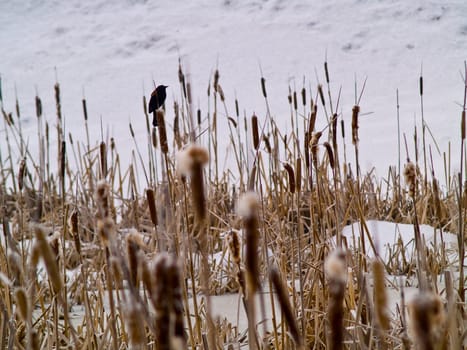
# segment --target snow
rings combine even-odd
[[[404,254],[406,260],[410,261],[414,255],[415,250],[414,229],[414,225],[388,222],[384,221],[368,220],[365,224],[369,231],[369,235],[364,231],[366,252],[368,257],[375,257],[375,251],[371,248],[370,237],[373,242],[377,253],[387,264],[391,258],[387,255],[390,250],[394,251],[400,240],[405,251]],[[458,261],[457,237],[455,234],[443,231],[428,225],[420,225],[421,234],[426,246],[432,249],[439,250],[442,246],[447,253],[450,263],[454,263],[456,258]],[[347,240],[348,247],[353,250],[361,246],[360,239],[361,235],[360,222],[355,223],[344,227],[342,234]]]
[[[104,139],[108,130],[115,139],[124,164],[130,162],[130,151],[133,146],[127,123],[131,120],[138,140],[146,140],[142,109],[142,94],[149,96],[154,80],[169,86],[167,107],[180,95],[177,73],[179,56],[192,82],[195,109],[199,105],[205,116],[208,110],[206,92],[213,70],[218,66],[229,113],[234,114],[234,97],[238,97],[240,108],[249,117],[254,111],[263,119],[267,111],[260,89],[260,66],[266,79],[268,98],[272,114],[285,129],[290,115],[287,99],[289,84],[299,92],[303,82],[316,93],[317,77],[324,84],[323,63],[327,55],[330,73],[332,97],[335,105],[340,86],[342,93],[339,109],[349,129],[354,97],[354,79],[360,91],[367,76],[368,80],[361,102],[360,143],[362,167],[368,169],[375,165],[380,175],[385,173],[388,165],[397,165],[396,88],[400,91],[401,132],[406,132],[413,159],[413,126],[416,121],[420,133],[421,118],[418,79],[423,66],[425,119],[443,152],[448,150],[448,142],[452,143],[453,170],[458,169],[460,106],[463,100],[463,83],[460,75],[467,53],[467,29],[464,19],[467,3],[461,0],[439,1],[366,0],[326,1],[245,0],[152,2],[140,0],[112,2],[101,0],[85,2],[79,0],[61,1],[0,1],[0,22],[2,26],[0,45],[3,53],[0,65],[5,110],[14,111],[15,88],[20,101],[23,129],[30,138],[29,145],[37,144],[34,105],[35,88],[43,100],[44,114],[52,126],[55,122],[55,108],[53,86],[57,75],[62,94],[62,106],[66,131],[72,131],[74,140],[85,140],[81,102],[84,93],[87,99],[92,141],[101,139],[100,119],[104,125]],[[437,174],[441,178],[442,155],[434,151]],[[319,129],[326,123],[321,112]],[[227,120],[221,118],[219,130],[228,130],[221,125]],[[169,107],[168,120],[174,115]],[[229,140],[221,135],[220,140]]]

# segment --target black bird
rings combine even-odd
[[[166,98],[166,88],[169,87],[164,85],[160,85],[156,87],[156,89],[151,93],[151,97],[149,103],[149,113],[153,113],[154,111],[153,120],[153,126],[157,126],[157,121],[155,113],[156,110],[163,106],[164,103]]]

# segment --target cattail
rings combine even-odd
[[[20,163],[20,165],[18,173],[18,187],[21,192],[24,186],[24,177],[26,170],[26,163],[25,159],[22,159]]]
[[[140,249],[140,244],[139,244],[142,240],[136,230],[132,230],[126,237],[127,257],[130,276],[130,282],[134,287],[138,288],[138,268],[139,264],[138,257],[138,253]]]
[[[189,80],[186,85],[187,85],[187,98],[188,104],[190,104],[191,106],[192,101],[191,88],[191,84]]]
[[[353,145],[357,145],[359,140],[358,135],[358,129],[359,127],[358,120],[360,108],[358,105],[354,105],[354,106],[352,109],[352,143]]]
[[[161,148],[161,150],[163,154],[167,154],[169,150],[168,149],[168,143],[165,124],[165,112],[161,109],[157,109],[156,112],[157,123],[159,130],[159,136]]]
[[[301,173],[301,158],[297,158],[296,161],[296,166],[295,171],[296,169],[295,177],[295,181],[297,190],[300,191],[301,189],[301,184],[302,180]]]
[[[102,218],[109,217],[110,215],[109,199],[110,195],[110,187],[106,181],[102,180],[97,183],[96,196],[97,210],[98,218]]]
[[[345,124],[343,118],[341,121],[341,133],[342,139],[345,139]]]
[[[207,215],[206,200],[204,190],[204,183],[203,168],[209,159],[207,150],[201,146],[193,145],[189,145],[185,150],[181,151],[177,154],[177,172],[183,176],[190,176],[191,180],[191,185],[193,204],[195,211],[195,217],[197,222],[200,223],[204,221]]]
[[[264,98],[268,98],[267,97],[265,82],[265,78],[263,77],[261,77],[261,83],[262,93]]]
[[[152,128],[151,135],[151,142],[154,149],[157,149],[158,145],[158,141],[156,128]]]
[[[254,294],[260,286],[259,274],[258,249],[259,234],[258,229],[258,217],[259,201],[257,195],[253,192],[247,192],[239,199],[238,208],[238,215],[243,219],[246,241],[246,254],[245,263],[247,274],[247,285],[249,290],[249,294]]]
[[[308,131],[309,135],[312,135],[314,131],[315,127],[316,120],[317,116],[317,105],[315,104],[312,109],[312,111],[310,115],[310,119],[308,127]]]
[[[107,153],[106,146],[105,142],[101,142],[100,145],[99,150],[100,148],[100,160],[102,176],[104,179],[107,175]]]
[[[313,163],[314,164],[316,168],[318,164],[318,143],[322,134],[323,133],[318,131],[318,132],[313,133],[310,141],[311,151]]]
[[[214,78],[213,85],[214,91],[218,92],[217,91],[217,89],[220,76],[219,71],[220,70],[216,69],[214,74]]]
[[[21,259],[21,257],[16,251],[12,250],[11,249],[8,253],[7,258],[11,276],[13,280],[14,285],[18,286],[22,283],[23,271]]]
[[[289,188],[289,192],[293,194],[294,192],[295,194],[295,176],[294,171],[291,165],[287,163],[285,163],[284,166],[288,174]]]
[[[251,119],[252,128],[253,144],[255,150],[258,150],[259,146],[259,136],[258,119],[256,115],[254,113]]]
[[[88,119],[88,115],[86,101],[85,99],[82,99],[82,105],[84,117],[84,120],[87,121]]]
[[[304,149],[305,163],[306,169],[309,169],[310,163],[310,155],[309,151],[310,141],[310,136],[309,132],[305,132],[304,139]]]
[[[197,123],[199,127],[201,124],[201,119],[202,119],[201,115],[201,111],[198,107],[197,112]]]
[[[330,80],[329,77],[329,73],[328,68],[327,61],[324,62],[324,66],[325,72],[326,81],[329,85]]]
[[[175,258],[169,260],[167,268],[167,272],[169,283],[172,293],[172,310],[174,322],[174,336],[178,343],[182,343],[184,345],[182,349],[186,349],[186,336],[184,326],[184,318],[183,293],[181,273],[180,268]]]
[[[144,326],[144,323],[142,324],[141,316],[143,312],[141,304],[137,302],[130,297],[130,300],[126,303],[124,311],[125,315],[125,319],[127,326],[131,349],[143,349],[145,344],[147,343],[146,334],[146,330]]]
[[[235,108],[237,119],[239,116],[239,104],[237,98],[235,98]]]
[[[146,189],[146,195],[149,209],[150,213],[150,217],[153,224],[153,225],[157,226],[158,222],[157,218],[157,214],[155,201],[155,197],[154,190],[152,189]]]
[[[17,288],[15,291],[15,297],[18,313],[22,320],[26,322],[28,317],[28,299],[25,291],[24,288]]]
[[[170,341],[171,341],[170,326],[171,316],[170,318],[171,311],[172,291],[169,284],[169,277],[167,274],[167,267],[170,258],[167,254],[163,253],[157,256],[154,265],[154,276],[152,289],[151,300],[156,311],[156,338],[158,345],[157,349],[164,350],[171,350]]]
[[[343,348],[343,325],[344,313],[343,304],[346,284],[347,270],[345,260],[345,252],[339,249],[331,253],[327,258],[324,266],[326,275],[328,282],[329,298],[329,302],[327,310],[327,316],[330,327],[329,341],[330,349],[335,350]]]
[[[240,266],[240,242],[237,231],[233,230],[230,230],[227,235],[227,241],[230,252],[231,255],[234,262],[237,266]]]
[[[302,347],[303,343],[302,337],[300,335],[298,327],[290,302],[288,293],[282,282],[279,271],[274,266],[270,271],[269,276],[272,283],[277,293],[277,298],[281,307],[283,313],[291,335],[293,340],[298,347]]]
[[[332,148],[328,141],[324,143],[324,144],[326,151],[328,155],[329,162],[331,169],[334,169],[334,165],[335,165],[334,161],[334,157]]]
[[[410,321],[410,326],[414,342],[420,350],[428,350],[435,349],[437,341],[439,337],[438,333],[442,328],[445,321],[445,314],[442,302],[438,295],[430,292],[423,292],[414,297],[408,306]]]
[[[409,191],[409,196],[412,197],[415,195],[417,186],[417,171],[416,167],[414,163],[409,161],[405,166],[404,169],[404,176],[407,187],[408,185]]]
[[[322,105],[325,106],[325,102],[324,95],[323,91],[322,86],[320,83],[318,86],[318,91],[321,101]]]
[[[423,96],[423,76],[420,76],[419,81],[419,90],[420,96]]]
[[[433,195],[435,204],[436,216],[439,220],[442,220],[443,216],[443,213],[441,205],[440,194],[438,182],[435,177],[434,179],[433,177],[432,183],[433,191]]]
[[[461,120],[461,139],[464,140],[466,139],[466,110],[462,111]]]
[[[376,317],[378,321],[379,326],[383,331],[387,331],[390,326],[390,320],[388,308],[387,304],[388,302],[386,290],[385,285],[385,268],[383,262],[379,259],[375,258],[372,263],[373,274],[374,282],[374,299]]]
[[[36,114],[37,118],[40,118],[42,114],[42,104],[41,99],[37,96],[36,95],[35,100]]]
[[[298,106],[297,98],[297,94],[295,90],[294,89],[293,96],[293,100],[294,110],[297,110]]]
[[[116,232],[115,225],[114,221],[109,217],[105,217],[105,218],[98,220],[97,229],[99,235],[104,246],[108,246],[109,243],[113,241]]]
[[[58,83],[57,82],[54,86],[55,93],[56,109],[58,119],[60,120],[62,119],[61,112],[60,92],[60,87]]]
[[[50,245],[45,236],[45,233],[43,228],[37,225],[34,230],[37,241],[38,246],[40,255],[44,261],[48,275],[52,285],[54,292],[57,293],[62,289],[63,283],[61,278],[59,272],[56,256],[54,254]]]
[[[303,87],[301,91],[302,103],[305,108],[306,104],[306,89],[304,88]]]
[[[81,244],[79,234],[79,214],[77,210],[74,210],[71,215],[69,220],[70,232],[74,242],[75,248],[79,255],[81,255]]]
[[[62,181],[64,181],[65,177],[66,165],[66,141],[62,141],[61,143],[60,152],[60,176]]]

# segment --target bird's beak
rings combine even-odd
[[[170,86],[165,86],[163,87],[168,88]]]

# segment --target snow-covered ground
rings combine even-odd
[[[130,119],[137,136],[145,134],[142,109],[142,94],[149,96],[154,81],[169,85],[168,106],[179,96],[177,69],[179,56],[190,73],[195,104],[207,113],[206,89],[214,69],[218,64],[230,114],[234,112],[234,96],[238,97],[241,108],[248,116],[255,112],[263,119],[266,111],[260,88],[260,64],[266,81],[271,112],[283,126],[289,121],[288,85],[301,89],[303,82],[316,93],[317,78],[324,83],[323,63],[327,52],[333,101],[342,85],[342,95],[339,111],[350,128],[351,107],[354,103],[354,82],[356,78],[359,90],[368,78],[361,104],[362,114],[372,113],[361,117],[360,130],[362,167],[376,166],[380,175],[384,174],[388,165],[397,163],[396,88],[400,91],[401,131],[407,133],[410,150],[414,123],[421,124],[421,118],[418,79],[423,65],[425,118],[443,152],[452,141],[453,167],[458,167],[460,114],[463,97],[463,83],[460,72],[467,57],[467,2],[462,0],[426,1],[381,0],[309,1],[291,0],[159,1],[125,0],[115,2],[103,0],[87,1],[76,0],[60,1],[13,0],[0,2],[0,47],[2,54],[0,65],[5,110],[13,111],[16,88],[21,108],[23,129],[30,136],[29,145],[36,144],[34,101],[35,88],[42,99],[46,118],[53,124],[55,117],[55,110],[53,86],[57,75],[62,89],[62,107],[67,131],[72,131],[75,140],[85,139],[81,103],[83,92],[87,99],[91,126],[91,140],[100,140],[100,119],[115,139],[124,164],[129,162],[132,145],[128,125]],[[442,157],[434,151],[434,161],[441,169]],[[169,107],[168,120],[174,115]],[[321,126],[325,119],[321,113]]]

